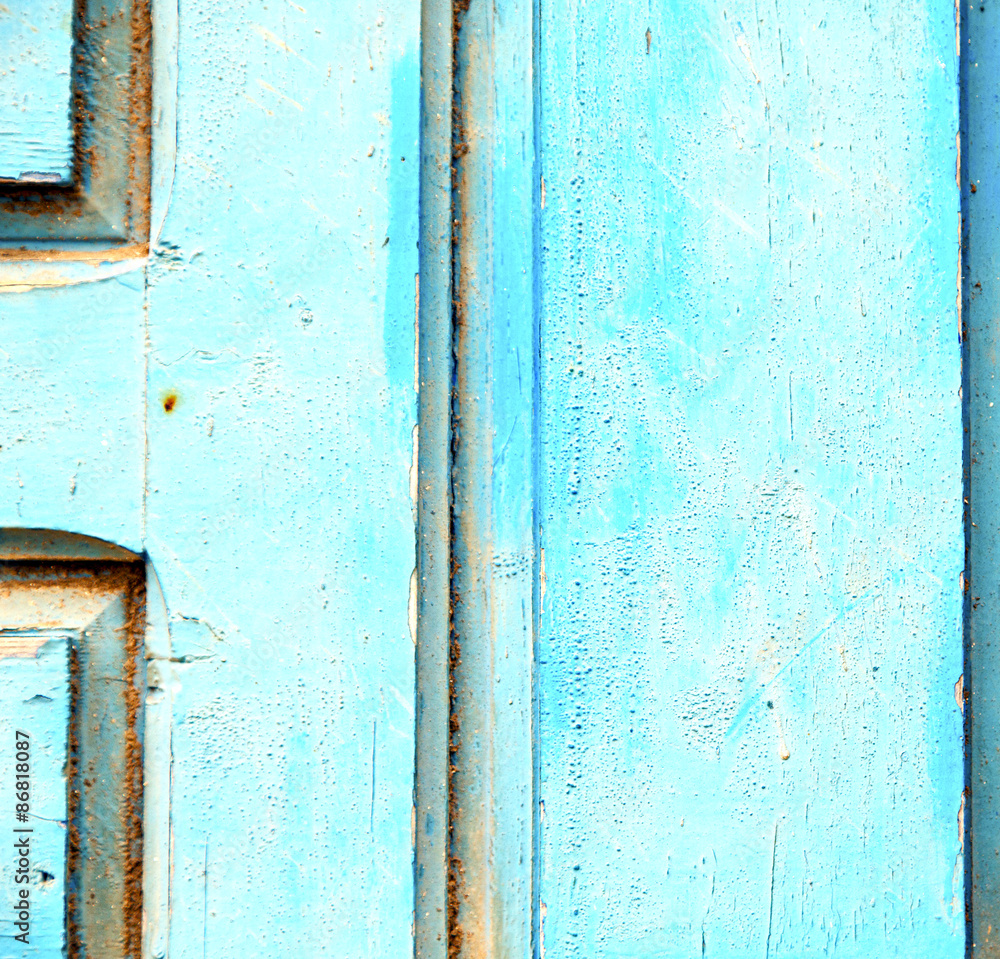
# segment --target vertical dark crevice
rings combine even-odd
[[[962,679],[963,749],[964,786],[960,827],[962,832],[964,889],[965,951],[967,959],[972,959],[974,944],[974,874],[972,820],[974,798],[972,793],[973,747],[973,712],[970,699],[973,688],[972,661],[972,496],[971,393],[970,334],[967,272],[969,261],[968,207],[969,193],[965,164],[969,155],[967,112],[968,57],[960,54],[967,48],[970,19],[962,16],[961,4],[956,4],[956,29],[960,45],[958,61],[959,77],[959,146],[958,179],[960,187],[959,281],[959,333],[961,348],[961,386],[963,506],[964,562],[962,589],[963,672]]]
[[[453,77],[452,0],[421,0],[421,28],[419,266],[417,293],[418,388],[417,401],[417,539],[415,688],[416,718],[414,752],[414,959],[445,959],[449,951],[450,901],[449,889],[452,806],[450,729],[454,687],[450,659],[455,653],[452,590],[453,494],[452,490],[453,348],[453,140],[452,135]]]
[[[469,152],[465,137],[461,91],[461,28],[471,0],[452,0],[451,209],[451,259],[452,281],[451,324],[451,380],[449,490],[449,541],[451,545],[449,620],[448,836],[447,917],[448,959],[459,959],[462,952],[463,932],[460,920],[460,904],[463,892],[463,865],[457,846],[456,826],[459,813],[458,787],[456,781],[461,741],[460,705],[457,693],[457,674],[461,664],[461,641],[456,620],[456,610],[461,601],[455,545],[459,533],[456,490],[459,480],[457,473],[460,456],[462,408],[459,385],[462,357],[461,339],[465,323],[460,249],[462,212],[461,208],[460,171],[462,158]]]
[[[69,656],[69,724],[67,742],[67,762],[65,771],[67,784],[67,818],[66,859],[65,946],[67,959],[75,959],[82,955],[80,930],[78,921],[79,899],[78,881],[80,854],[79,814],[81,802],[81,791],[79,761],[79,737],[80,659],[79,641],[75,638],[70,645]]]

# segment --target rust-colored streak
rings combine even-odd
[[[447,888],[447,927],[449,959],[459,959],[462,950],[463,932],[459,915],[459,905],[462,894],[462,883],[464,872],[461,859],[455,852],[455,828],[459,812],[455,775],[457,771],[456,763],[460,744],[460,725],[456,689],[456,675],[461,659],[461,648],[454,620],[454,605],[459,601],[453,589],[450,613],[449,667],[449,738],[448,799],[448,824],[449,846]],[[454,583],[455,568],[453,560],[452,579]]]
[[[174,392],[169,392],[163,397],[162,404],[165,413],[169,414],[173,412],[178,402],[178,395]]]
[[[123,906],[125,937],[123,955],[129,959],[140,959],[142,919],[142,819],[143,773],[142,750],[137,728],[140,709],[140,698],[138,665],[145,620],[145,590],[144,579],[136,578],[131,581],[127,596],[128,607],[123,668],[124,688],[127,722],[125,737],[126,777],[122,799],[122,815],[124,839],[124,899]]]
[[[68,959],[74,959],[82,955],[80,931],[78,921],[79,908],[76,884],[73,878],[79,874],[80,848],[79,816],[81,801],[81,793],[79,779],[79,719],[76,707],[80,694],[80,669],[79,650],[75,642],[70,647],[69,663],[70,718],[69,722],[66,772],[67,792],[66,901],[65,906],[66,950]]]
[[[82,183],[86,167],[94,160],[85,148],[89,123],[93,121],[93,117],[88,108],[85,87],[83,79],[89,71],[87,63],[88,59],[90,28],[87,12],[87,0],[74,0],[74,23],[72,104],[73,156],[72,181],[74,185]]]
[[[456,677],[461,661],[461,643],[456,624],[456,606],[462,601],[457,585],[458,566],[453,552],[450,577],[451,589],[449,616],[449,733],[448,814],[447,935],[447,959],[462,959],[464,934],[460,914],[460,907],[464,893],[464,868],[456,849],[457,839],[456,830],[460,813],[456,778],[461,742],[460,706],[457,695]],[[463,105],[460,94],[461,59],[460,42],[462,25],[471,0],[452,0],[452,161],[451,172],[452,200],[452,226],[451,241],[453,286],[452,301],[452,362],[457,371],[460,365],[460,339],[465,327],[464,305],[465,291],[459,252],[465,208],[461,200],[461,160],[470,152],[465,137]],[[453,387],[451,398],[451,456],[452,470],[459,457],[461,414],[460,391]],[[458,519],[456,515],[453,481],[450,492],[450,542],[455,543]]]
[[[132,136],[128,161],[129,171],[129,209],[130,231],[133,236],[148,236],[150,217],[150,195],[149,186],[151,154],[152,80],[151,49],[151,19],[150,0],[135,0],[132,9],[131,30],[132,34],[130,84],[129,125]]]

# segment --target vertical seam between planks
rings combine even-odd
[[[967,89],[967,58],[960,54],[969,29],[969,19],[961,16],[961,4],[956,2],[955,7],[958,66],[958,104],[959,122],[957,176],[960,200],[959,219],[959,244],[958,295],[961,384],[963,536],[964,541],[962,587],[962,643],[963,798],[961,827],[963,851],[965,955],[969,959],[973,956],[974,934],[973,912],[974,902],[974,867],[972,825],[972,812],[974,801],[972,793],[972,729],[973,717],[969,699],[972,688],[972,620],[971,561],[972,532],[971,507],[972,490],[971,475],[971,377],[968,328],[967,293],[965,280],[968,258],[964,253],[968,243],[967,194],[965,163],[969,154],[966,101]]]

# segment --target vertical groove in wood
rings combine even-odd
[[[455,370],[452,409],[452,534],[453,538],[451,694],[451,815],[449,957],[525,958],[530,954],[533,907],[533,689],[535,581],[535,526],[534,517],[536,364],[534,238],[536,185],[533,4],[487,0],[454,3],[453,219],[453,359]]]
[[[414,803],[415,877],[415,956],[419,959],[443,959],[447,952],[447,906],[449,666],[448,653],[450,615],[450,516],[449,493],[451,365],[451,172],[452,32],[451,0],[423,0],[422,12],[421,89],[420,262],[418,309],[418,516],[415,774]]]

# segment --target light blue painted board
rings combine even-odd
[[[71,178],[73,154],[71,118],[73,0],[7,0],[0,8],[0,173],[0,178],[19,179],[38,182],[68,182]]]
[[[172,959],[277,954],[291,945],[310,956],[362,957],[411,955],[413,907],[412,855],[414,648],[409,600],[416,553],[411,468],[414,463],[419,68],[419,6],[401,2],[299,7],[217,2],[184,11],[179,21],[178,160],[171,201],[148,278],[149,358],[147,548],[162,585],[171,623],[177,687],[174,693]]]
[[[962,673],[960,572],[962,568],[960,364],[957,315],[956,46],[953,5],[941,2],[904,8],[881,0],[853,10],[826,4],[589,4],[558,0],[541,6],[542,259],[540,509],[544,555],[540,643],[541,943],[548,957],[960,957],[964,951],[961,716],[954,688]]]
[[[64,943],[66,875],[67,805],[66,765],[68,756],[69,702],[69,637],[32,633],[6,633],[0,636],[0,727],[4,740],[6,774],[0,784],[0,802],[9,848],[4,857],[5,914],[0,927],[0,954],[6,959],[60,956]],[[18,795],[16,774],[24,775],[18,760],[26,754],[28,791],[24,820],[18,814],[24,792]],[[24,903],[21,890],[28,890],[26,928],[19,913],[13,916],[12,905]],[[27,742],[28,750],[19,750]]]
[[[93,535],[141,553],[142,541],[145,376],[142,273],[74,286],[0,293],[0,377],[5,385],[0,421],[0,526],[59,529]]]
[[[970,756],[971,814],[966,817],[971,829],[971,955],[978,959],[1000,956],[1000,771],[995,769],[1000,727],[1000,689],[997,682],[1000,654],[996,638],[1000,617],[1000,556],[997,440],[998,436],[997,346],[1000,332],[995,304],[1000,282],[1000,251],[996,242],[1000,201],[1000,140],[995,122],[1000,99],[998,43],[1000,39],[1000,18],[996,9],[984,4],[962,5],[963,29],[962,99],[963,129],[963,321],[967,333],[969,452],[969,652]]]

